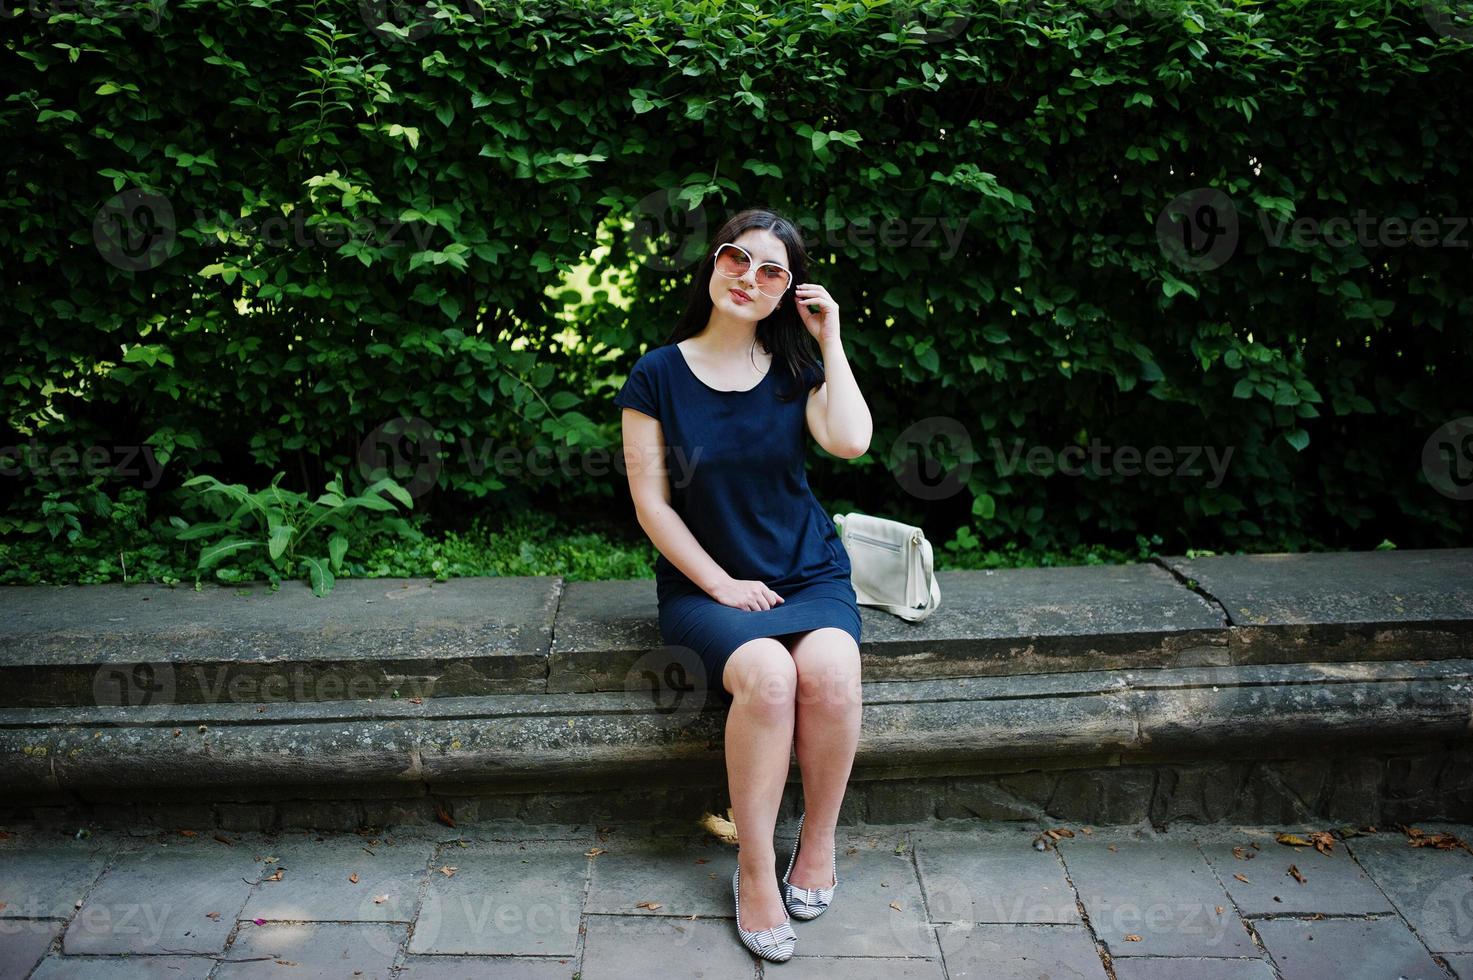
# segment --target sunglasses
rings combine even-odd
[[[752,256],[740,246],[730,243],[724,243],[716,249],[714,266],[716,271],[724,277],[734,279],[746,277],[753,264]],[[757,266],[754,280],[756,289],[769,298],[780,298],[791,284],[792,276],[787,268],[776,263],[768,262]]]

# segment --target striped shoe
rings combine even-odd
[[[733,873],[732,884],[736,908],[736,925],[739,936],[744,945],[759,957],[776,962],[784,962],[793,955],[797,936],[788,919],[769,929],[754,931],[745,930],[741,925],[740,918],[739,885],[739,868]]]
[[[801,829],[805,813],[800,818],[795,836],[793,851],[788,868],[782,879],[784,903],[792,917],[802,920],[811,920],[818,917],[828,908],[837,885],[837,877],[836,842],[834,852],[834,881],[830,887],[808,889],[790,883],[789,878],[795,862],[801,838]]]

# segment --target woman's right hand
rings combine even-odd
[[[721,604],[751,611],[767,610],[785,601],[782,597],[767,587],[763,582],[754,580],[738,580],[729,578],[710,592],[712,597]]]

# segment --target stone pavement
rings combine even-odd
[[[1323,827],[1073,827],[1049,847],[1035,843],[1039,826],[946,820],[923,826],[839,828],[839,885],[831,911],[814,922],[796,922],[797,955],[784,965],[761,962],[740,945],[733,926],[730,881],[736,851],[692,825],[547,826],[504,823],[357,833],[83,832],[15,824],[0,829],[0,978],[170,977],[175,978],[572,978],[576,980],[797,977],[902,980],[1113,978],[1117,980],[1473,980],[1473,851],[1414,846],[1401,828],[1332,840],[1328,853],[1275,841],[1276,832],[1308,834]],[[779,825],[777,874],[785,867],[793,826]],[[1418,827],[1473,840],[1470,826]]]

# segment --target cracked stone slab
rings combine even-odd
[[[646,917],[615,915],[590,915],[588,919],[580,980],[649,980],[656,977],[688,977],[698,964],[700,975],[715,978],[745,978],[753,976],[758,958],[741,944],[732,920],[689,919],[673,917]]]
[[[30,976],[31,972],[46,955],[53,941],[66,924],[59,919],[23,919],[7,916],[0,924],[0,977],[11,978],[24,978]],[[210,964],[207,960],[206,974]]]
[[[1344,980],[1351,977],[1394,978],[1401,980],[1445,980],[1445,974],[1398,917],[1313,920],[1295,919],[1260,920],[1254,925],[1284,980]]]
[[[359,980],[390,980],[395,956],[408,931],[408,923],[357,922],[352,923],[303,922],[299,923],[267,923],[261,926],[245,920],[214,976],[215,980],[249,980],[288,974],[295,980],[338,980],[349,977]]]
[[[137,705],[165,703],[264,703],[380,697],[447,696],[543,690],[561,579],[554,577],[469,577],[440,582],[410,579],[339,579],[328,597],[315,597],[305,582],[285,582],[275,594],[263,583],[195,590],[152,585],[12,586],[0,591],[0,668],[10,706]]]
[[[1031,845],[1032,834],[1023,832],[967,833],[937,831],[913,834],[914,850],[931,923],[1082,924],[1075,896],[1055,851],[1038,852]]]
[[[126,974],[120,969],[119,960],[112,958],[89,958],[77,956],[53,955],[46,958],[31,976],[29,980],[114,980],[121,975],[140,980],[208,980],[216,960],[201,957],[158,955],[130,955],[126,961]]]
[[[125,842],[70,922],[62,942],[65,953],[219,954],[262,869],[257,855],[268,853],[259,835],[239,835],[231,846],[211,838],[161,837],[154,839],[136,839]]]
[[[953,980],[1038,980],[1045,977],[1055,980],[1107,980],[1103,963],[1084,926],[1064,925],[975,924],[970,926],[944,924],[936,929],[949,977]]]
[[[69,918],[76,906],[102,874],[109,861],[127,838],[116,833],[96,834],[80,839],[53,833],[14,830],[0,845],[0,861],[5,871],[0,877],[0,926],[10,918]]]
[[[241,919],[343,921],[411,921],[417,908],[418,890],[437,845],[427,840],[307,833],[286,833],[275,842],[262,867],[262,879],[249,898],[241,915]],[[280,880],[272,880],[279,870]]]
[[[1190,559],[1176,555],[1162,560],[1172,569],[1219,601],[1234,625],[1234,645],[1251,658],[1295,647],[1313,647],[1319,660],[1467,657],[1473,640],[1473,549],[1452,549],[1207,556]]]
[[[569,980],[573,966],[573,958],[528,957],[420,956],[409,956],[397,980],[445,980],[449,977],[459,980]]]
[[[1094,931],[1113,957],[1156,956],[1230,958],[1256,955],[1256,949],[1246,927],[1193,838],[1181,832],[1137,838],[1135,834],[1097,831],[1094,835],[1061,840],[1056,843]]]
[[[461,841],[441,846],[434,859],[408,952],[419,954],[570,956],[575,952],[589,861],[584,845],[575,841],[530,842]]]
[[[1348,842],[1357,859],[1389,897],[1430,950],[1440,953],[1473,953],[1473,855],[1463,849],[1443,850],[1427,847],[1412,847],[1403,833],[1392,832],[1353,838]],[[1463,825],[1418,825],[1426,832],[1442,829],[1454,833],[1463,840],[1473,843],[1473,827]]]
[[[1275,831],[1259,828],[1244,828],[1227,831],[1214,830],[1197,834],[1201,850],[1241,912],[1249,916],[1304,913],[1343,914],[1392,913],[1392,903],[1352,856],[1344,842],[1335,841],[1328,856],[1311,847],[1289,846],[1276,842]],[[1291,865],[1305,878],[1302,883],[1288,873]],[[1314,828],[1283,828],[1302,836]],[[1233,876],[1242,875],[1246,882]]]
[[[1186,958],[1133,957],[1114,960],[1116,980],[1199,980],[1276,980],[1272,968],[1266,961],[1256,958]]]
[[[592,859],[592,881],[584,908],[588,913],[632,916],[732,916],[730,876],[736,865],[736,848],[709,837],[639,838],[610,834],[597,845],[604,850]],[[658,909],[640,908],[642,901],[659,905]]]

